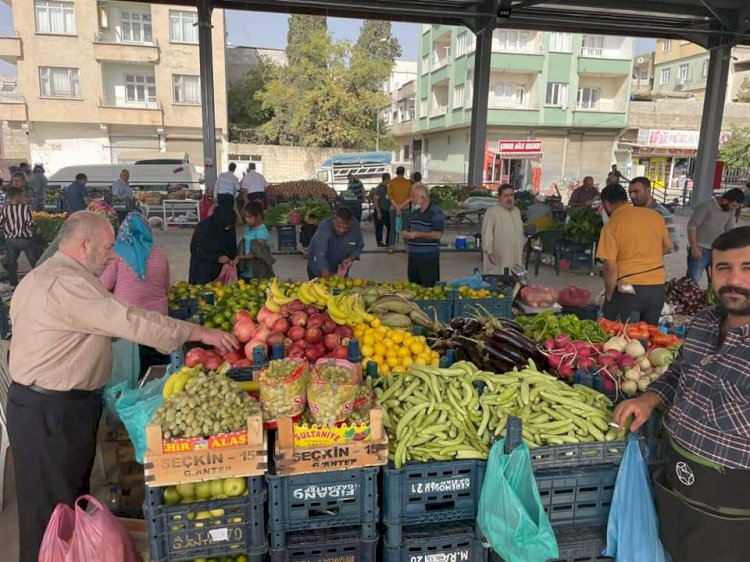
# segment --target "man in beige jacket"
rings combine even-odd
[[[508,184],[501,184],[498,191],[498,204],[487,209],[483,218],[482,229],[483,268],[484,274],[504,274],[504,270],[522,263],[522,257],[524,244],[523,223],[519,209],[514,204],[514,188]]]

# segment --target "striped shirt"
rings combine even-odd
[[[729,331],[721,344],[719,338],[723,315],[717,307],[700,312],[690,324],[682,347],[677,357],[665,374],[649,386],[649,390],[655,392],[669,410],[664,424],[672,438],[691,453],[729,468],[750,470],[750,324]]]
[[[26,187],[24,191],[24,203],[29,206],[32,211],[42,210],[42,206],[41,202],[39,198],[32,188]]]
[[[153,245],[146,267],[146,273],[143,280],[138,280],[136,273],[117,255],[100,277],[100,280],[105,289],[113,293],[114,297],[134,307],[156,312],[167,315],[168,311],[167,294],[170,287],[170,271],[168,259],[164,251],[158,245]]]
[[[445,220],[443,211],[436,205],[431,203],[424,211],[420,209],[412,210],[407,216],[409,217],[407,229],[411,232],[431,232],[435,231],[444,232]],[[413,239],[406,240],[407,251],[409,255],[424,257],[438,256],[440,249],[440,241],[436,240],[418,237]]]
[[[31,208],[26,203],[19,203],[17,204],[9,204],[3,207],[0,213],[0,223],[2,230],[5,234],[6,238],[32,238],[33,217]]]

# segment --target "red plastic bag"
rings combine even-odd
[[[92,496],[84,495],[76,500],[75,511],[65,504],[58,504],[51,517],[43,538],[39,556],[39,562],[140,562],[141,559],[127,531],[112,513]],[[94,510],[89,513],[79,505],[85,499]]]
[[[556,303],[558,297],[558,293],[556,290],[540,286],[532,286],[534,285],[521,288],[521,298],[524,303],[535,308],[546,308],[550,307]]]
[[[216,280],[217,281],[225,285],[229,285],[235,283],[238,279],[237,267],[228,263],[225,263],[222,268],[219,275]]]
[[[558,302],[562,307],[583,308],[589,303],[592,294],[587,290],[573,285],[571,285],[559,292]]]
[[[199,205],[199,219],[204,220],[211,216],[216,206],[214,203],[212,203],[208,196],[208,194],[204,194],[201,198]]]

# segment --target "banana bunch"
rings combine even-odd
[[[166,399],[172,395],[182,392],[187,384],[192,378],[201,373],[202,369],[201,365],[197,365],[191,368],[184,366],[178,371],[170,375],[164,385],[162,393],[163,398]]]
[[[265,307],[273,312],[278,313],[281,307],[288,304],[296,298],[286,295],[278,283],[278,279],[274,278],[269,284],[267,290],[267,299],[265,303]]]
[[[362,298],[359,294],[342,294],[329,297],[326,304],[329,315],[334,322],[340,325],[345,325],[354,326],[363,323],[370,323],[375,317],[366,311],[363,303]]]
[[[321,307],[325,307],[331,295],[326,285],[315,281],[309,281],[301,284],[298,290],[298,297],[301,302],[306,305],[315,305]]]

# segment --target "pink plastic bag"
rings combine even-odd
[[[127,531],[112,513],[92,496],[84,495],[76,500],[75,511],[65,504],[58,504],[51,517],[41,544],[38,562],[140,562],[141,559]],[[89,513],[78,504],[85,499],[94,510]]]
[[[225,263],[222,268],[219,275],[216,280],[217,281],[225,285],[228,285],[237,282],[238,278],[237,267],[228,263]]]

